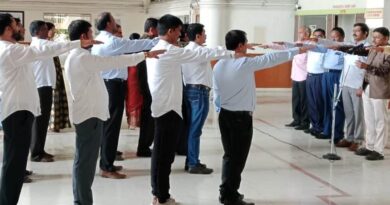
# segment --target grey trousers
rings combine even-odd
[[[99,119],[95,118],[91,118],[79,124],[75,124],[76,134],[76,148],[74,161],[73,168],[73,185],[74,205],[93,205],[93,200],[92,191],[91,189],[93,182],[96,169],[97,161],[99,154],[99,150],[103,133],[103,121]]]
[[[345,137],[348,141],[357,143],[361,143],[364,139],[364,120],[363,101],[361,97],[357,97],[356,94],[357,89],[352,88],[345,86],[344,85],[342,92],[342,96],[345,115],[346,133]]]

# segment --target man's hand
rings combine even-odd
[[[246,45],[247,49],[251,50],[255,50],[254,46],[255,47],[258,47],[262,45],[263,44],[253,43],[249,43],[247,44]]]
[[[358,60],[358,61],[355,62],[355,64],[358,68],[363,69],[367,69],[368,68],[368,64],[365,63]]]
[[[166,52],[166,50],[153,50],[155,51],[144,52],[145,56],[145,58],[154,58],[158,59],[159,57],[157,56]]]
[[[87,39],[80,39],[80,43],[82,48],[87,48],[94,45],[99,44],[103,44],[103,42],[91,39],[85,40]]]
[[[309,46],[299,47],[299,54],[305,53],[310,50],[316,47],[315,45],[307,45]]]
[[[358,97],[362,97],[363,91],[362,87],[361,89],[360,87],[356,92],[356,96]]]

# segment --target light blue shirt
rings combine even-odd
[[[255,72],[261,70],[274,66],[293,59],[294,55],[298,54],[298,49],[294,48],[289,50],[278,52],[264,54],[264,55],[251,58],[247,57],[235,59],[223,59],[218,61],[214,68],[213,84],[214,102],[217,111],[219,111],[221,107],[231,111],[255,111],[256,97]]]
[[[326,69],[338,70],[342,70],[344,66],[344,56],[345,54],[343,52],[330,49],[329,48],[325,54],[323,66]]]
[[[101,31],[95,39],[103,42],[103,44],[93,46],[91,52],[93,55],[106,56],[115,56],[124,54],[129,53],[133,53],[140,52],[146,50],[150,50],[153,46],[157,44],[159,39],[157,38],[151,40],[147,39],[137,40],[131,40],[117,37],[110,33],[106,31]],[[123,68],[112,68],[114,69],[102,72],[102,79],[112,79],[119,78],[127,81],[128,73],[127,69]],[[132,64],[128,66],[133,66]]]

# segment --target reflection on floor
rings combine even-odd
[[[244,193],[245,197],[259,205],[357,205],[361,204],[384,205],[390,204],[390,166],[388,149],[383,161],[370,162],[361,157],[357,156],[345,149],[337,149],[338,154],[344,159],[332,163],[320,157],[329,152],[330,146],[328,140],[318,140],[300,131],[284,127],[291,119],[290,92],[280,92],[274,93],[262,92],[258,94],[257,109],[254,115],[254,135],[250,155],[242,179],[240,192]],[[72,187],[71,176],[74,148],[74,133],[70,131],[63,133],[50,133],[47,142],[47,151],[56,155],[54,163],[29,163],[28,168],[34,171],[33,183],[24,185],[19,204],[24,205],[67,205],[72,204]],[[183,169],[185,157],[176,157],[171,178],[171,193],[182,205],[218,205],[218,189],[220,181],[222,149],[218,127],[216,121],[218,116],[211,110],[203,132],[201,144],[201,160],[216,171],[211,175],[203,176],[186,174]],[[134,152],[136,148],[138,137],[138,130],[123,129],[121,133],[119,150],[124,151],[126,160],[115,164],[125,166],[124,173],[128,174],[128,178],[124,180],[104,179],[97,175],[93,186],[95,205],[148,205],[152,200],[149,174],[150,158],[136,158]]]

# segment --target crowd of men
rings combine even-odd
[[[372,33],[372,40],[368,39],[370,29],[365,23],[356,23],[353,27],[353,42],[344,42],[345,34],[343,28],[337,27],[332,29],[330,38],[333,42],[323,40],[326,32],[322,29],[316,29],[313,34],[317,46],[306,53],[295,56],[293,60],[291,77],[293,81],[292,98],[293,121],[286,126],[309,133],[318,139],[331,139],[332,133],[336,147],[347,148],[358,155],[363,156],[368,160],[384,160],[384,148],[385,148],[388,136],[388,121],[387,110],[390,97],[390,56],[386,51],[389,44],[389,30],[384,27],[375,28]],[[310,29],[306,27],[301,27],[298,32],[299,36],[297,43],[309,44],[313,43]],[[333,107],[336,115],[332,116]],[[335,84],[337,86],[334,100]],[[334,118],[334,126],[331,125]]]
[[[355,95],[348,95],[346,87],[350,86],[351,92],[364,89],[362,71],[367,70],[366,75],[369,83],[363,95],[363,101],[371,116],[366,135],[366,147],[356,150],[361,154],[365,154],[369,160],[378,155],[383,159],[383,144],[377,140],[385,141],[387,116],[372,113],[380,113],[389,93],[381,88],[386,80],[379,81],[377,77],[384,78],[388,76],[389,58],[379,49],[371,50],[367,61],[358,58],[346,67],[343,59],[348,57],[343,51],[354,54],[366,51],[366,45],[360,46],[364,39],[356,39],[356,45],[330,44],[324,40],[325,32],[319,29],[314,32],[315,40],[310,37],[311,31],[305,27],[299,30],[300,40],[287,49],[254,57],[246,57],[247,49],[256,45],[249,44],[245,32],[240,30],[230,30],[225,37],[225,48],[205,48],[206,35],[203,24],[189,24],[183,36],[183,22],[178,18],[168,14],[158,19],[150,18],[145,21],[145,33],[140,40],[123,39],[113,16],[108,12],[100,13],[96,26],[100,34],[94,39],[90,22],[82,20],[72,21],[68,28],[70,42],[60,43],[47,40],[48,25],[42,21],[32,21],[30,28],[33,39],[30,45],[17,43],[24,37],[23,28],[10,14],[0,14],[0,65],[1,119],[4,131],[4,152],[0,192],[0,205],[16,205],[25,179],[28,154],[31,145],[31,160],[37,162],[53,162],[53,156],[45,152],[44,147],[49,119],[55,72],[52,57],[69,51],[64,66],[70,89],[70,118],[75,128],[76,138],[76,148],[73,167],[73,193],[75,205],[93,205],[92,186],[100,150],[100,176],[119,180],[127,177],[120,172],[124,167],[114,165],[114,161],[122,154],[117,151],[126,93],[127,67],[137,65],[141,76],[140,87],[146,100],[142,109],[140,136],[137,153],[138,157],[151,157],[152,205],[174,205],[177,201],[169,194],[171,166],[183,135],[189,136],[183,143],[187,149],[185,170],[192,174],[210,174],[214,170],[201,163],[199,158],[201,133],[209,110],[209,95],[212,88],[216,109],[219,113],[219,125],[224,153],[219,201],[226,205],[253,205],[244,200],[244,195],[238,192],[242,175],[249,152],[253,133],[252,116],[256,103],[254,72],[293,60],[293,99],[294,121],[289,125],[311,133],[319,138],[329,138],[331,130],[332,86],[341,79],[344,96],[359,100]],[[362,132],[361,123],[353,114],[361,116],[362,110],[351,109],[351,120],[347,122],[349,136],[342,141],[344,116],[342,106],[360,109],[362,103],[344,100],[337,110],[337,134],[335,139],[338,146],[350,142],[349,147],[363,138],[356,135],[357,130]],[[389,31],[384,28],[374,29],[374,48],[387,45]],[[344,32],[339,27],[332,30],[332,40],[343,42]],[[357,23],[355,33],[367,37],[369,28]],[[178,43],[179,36],[188,38],[189,43]],[[210,60],[219,60],[212,71]],[[352,87],[361,80],[361,87]]]

